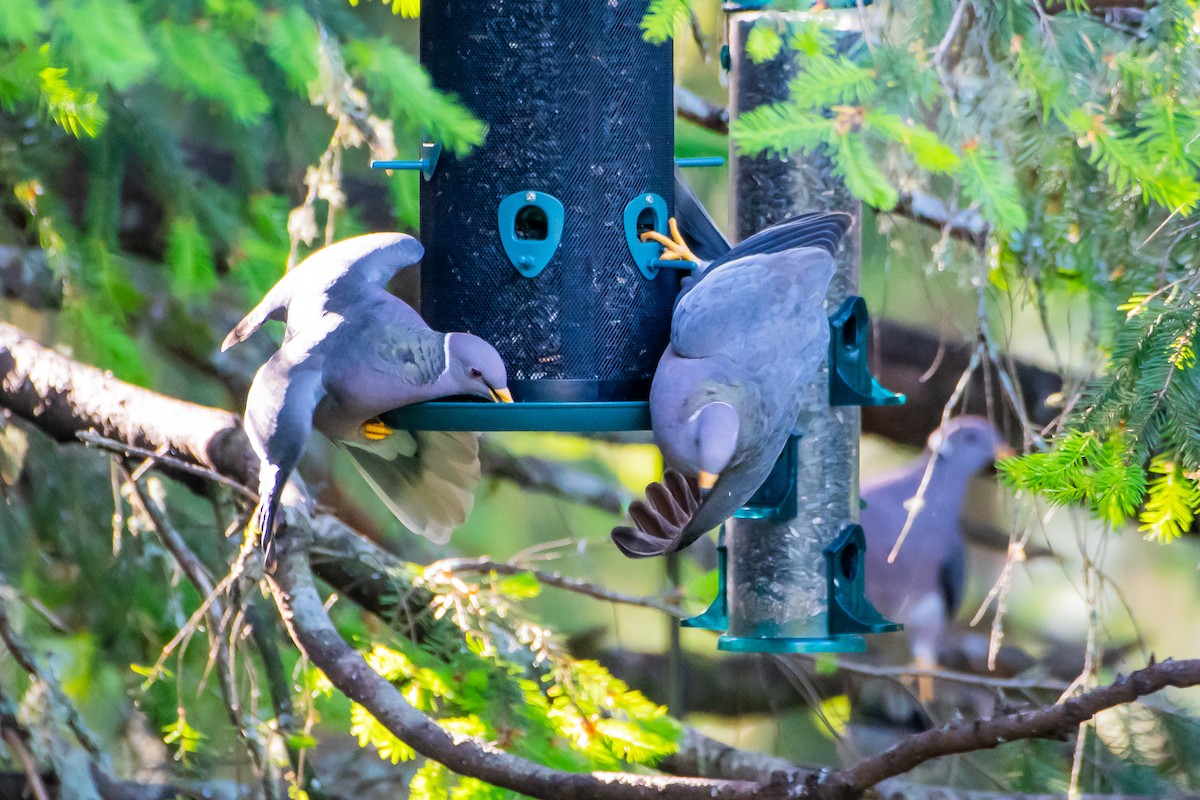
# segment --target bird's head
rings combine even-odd
[[[967,474],[973,473],[993,464],[997,460],[1009,457],[1015,454],[988,419],[976,416],[960,416],[950,420],[931,435],[928,441],[928,449],[937,456],[940,463]]]
[[[492,345],[475,335],[464,333],[449,333],[446,338],[446,378],[452,393],[480,396],[498,402],[512,403],[512,396],[507,386],[507,372],[502,358]]]
[[[714,401],[702,406],[687,418],[683,427],[683,436],[676,453],[677,457],[695,474],[702,494],[711,490],[720,474],[730,464],[736,450],[740,425],[739,415],[733,406],[726,402]]]

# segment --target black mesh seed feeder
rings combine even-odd
[[[461,430],[538,430],[583,431],[649,428],[646,400],[653,371],[668,340],[670,315],[680,273],[658,262],[662,246],[638,238],[649,229],[665,233],[673,204],[673,58],[671,46],[647,44],[639,27],[649,1],[596,2],[520,0],[451,0],[428,5],[420,17],[421,59],[438,89],[455,95],[489,127],[485,143],[464,157],[455,157],[428,143],[419,162],[375,162],[376,167],[421,169],[421,238],[427,250],[421,268],[421,313],[435,329],[470,331],[495,344],[507,363],[515,404],[436,403],[397,412],[389,421],[399,425]]]
[[[640,240],[648,230],[666,234],[674,203],[673,48],[644,41],[641,24],[651,0],[443,0],[425,5],[420,19],[421,60],[439,90],[455,95],[489,127],[485,143],[463,157],[446,154],[436,142],[424,143],[419,160],[374,162],[376,168],[421,170],[421,239],[427,251],[421,265],[421,314],[437,330],[470,331],[493,343],[506,361],[515,404],[438,401],[399,409],[383,417],[395,428],[470,431],[511,430],[577,432],[650,429],[647,395],[655,367],[668,342],[671,312],[680,284],[680,261],[661,261],[662,246]],[[815,532],[815,553],[775,547],[765,538],[738,531],[722,551],[721,593],[707,613],[685,624],[722,631],[722,650],[789,652],[858,649],[860,633],[895,629],[871,610],[863,594],[861,569],[862,535],[839,503],[828,510],[848,525],[844,537]],[[866,367],[866,310],[859,300],[836,315],[830,366],[818,406],[893,403],[899,399],[876,386]],[[737,517],[784,526],[805,516],[804,461],[812,459],[802,437],[792,439],[767,483]],[[857,459],[857,426],[845,451]],[[857,471],[845,494],[857,498]]]

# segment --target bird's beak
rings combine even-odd
[[[701,496],[705,496],[711,491],[718,479],[718,474],[704,471],[700,471],[698,478],[698,483]]]
[[[513,403],[513,396],[508,388],[493,389],[489,388],[492,400],[495,402],[508,403]]]
[[[1002,460],[1014,457],[1018,455],[1017,451],[1010,446],[1006,445],[997,449],[996,454],[996,460]]]

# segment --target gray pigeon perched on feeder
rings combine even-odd
[[[409,529],[442,544],[464,522],[474,502],[473,489],[479,478],[478,443],[475,433],[392,430],[378,415],[397,407],[454,395],[472,395],[511,403],[504,363],[493,346],[472,334],[435,332],[411,307],[387,291],[386,284],[397,271],[420,261],[425,250],[415,238],[403,234],[379,233],[354,237],[319,250],[286,274],[224,340],[222,351],[249,337],[268,319],[286,319],[283,345],[257,373],[246,397],[245,430],[260,461],[259,500],[248,530],[261,539],[268,564],[272,564],[271,541],[282,490],[301,456],[313,428],[345,446],[359,471],[386,505]]]
[[[845,213],[804,214],[769,227],[704,264],[683,242],[686,237],[713,250],[714,234],[724,240],[693,196],[690,205],[677,196],[678,210],[704,214],[684,222],[705,236],[689,236],[671,219],[672,239],[653,232],[645,235],[666,247],[664,258],[684,258],[701,263],[696,275],[685,280],[673,313],[670,343],[657,368],[650,393],[651,426],[667,467],[663,482],[647,486],[647,500],[633,503],[629,514],[636,526],[614,528],[613,541],[625,555],[639,559],[681,550],[728,518],[754,494],[772,470],[798,420],[802,387],[814,377],[827,352],[829,334],[823,299],[834,270],[834,254],[852,219]],[[677,195],[687,191],[677,179]]]
[[[912,462],[872,480],[860,492],[865,505],[859,519],[866,538],[866,582],[868,599],[881,614],[904,625],[916,666],[921,669],[935,669],[942,636],[962,601],[966,575],[966,552],[960,520],[969,483],[974,475],[1012,452],[990,421],[977,416],[960,416],[949,421],[931,435],[926,451]],[[931,464],[921,506],[915,515],[906,537],[892,558],[912,506]],[[932,694],[927,680],[920,687],[924,700]]]

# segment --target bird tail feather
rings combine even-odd
[[[708,269],[751,255],[767,255],[804,247],[820,248],[834,256],[840,241],[852,223],[852,216],[842,212],[810,212],[781,221],[741,241],[723,256],[712,263]]]
[[[356,469],[389,510],[409,529],[439,544],[445,544],[453,531],[464,523],[474,505],[474,491],[480,477],[477,434],[459,432],[415,431],[410,433],[416,443],[416,453],[385,458],[356,441],[345,447]]]
[[[260,490],[260,499],[253,511],[246,533],[248,538],[257,539],[263,553],[265,569],[269,572],[274,572],[276,557],[274,545],[274,528],[279,506],[282,485],[268,487],[266,491]]]

